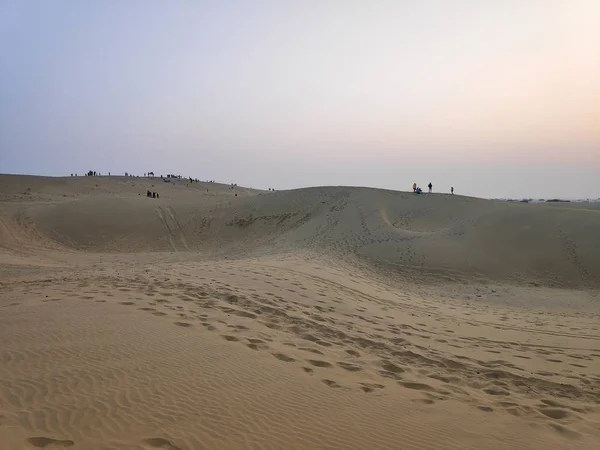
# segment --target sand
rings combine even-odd
[[[159,179],[112,177],[51,178],[3,175],[0,184],[0,449],[153,449],[598,449],[600,442],[600,217],[596,208],[498,202],[443,194],[423,195],[363,188],[327,187],[271,192],[211,183],[164,183]],[[160,199],[146,198],[146,189],[160,192]]]

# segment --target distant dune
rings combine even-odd
[[[92,177],[58,178],[0,175],[0,448],[91,449],[397,449],[594,449],[600,440],[600,209],[594,204],[501,202],[440,193],[430,195],[357,187],[318,187],[277,192],[182,180],[165,183],[159,178]],[[148,190],[159,193],[159,199],[145,196]]]
[[[11,211],[39,231],[40,239],[47,239],[71,249],[99,252],[199,251],[207,255],[235,254],[239,256],[294,250],[324,252],[346,260],[354,259],[398,273],[413,272],[440,277],[447,281],[467,279],[475,275],[488,279],[571,287],[597,286],[600,282],[600,215],[593,209],[575,208],[570,204],[534,205],[498,202],[454,195],[415,195],[411,193],[365,188],[339,187],[320,187],[277,192],[264,192],[218,184],[178,181],[168,185],[159,179],[104,177],[52,178],[5,176],[0,179],[3,194],[9,201],[19,200],[19,207]],[[159,191],[161,199],[145,198],[147,189]]]

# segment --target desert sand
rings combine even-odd
[[[507,203],[443,194],[425,195],[356,187],[324,187],[272,192],[212,183],[162,182],[160,178],[86,177],[55,178],[4,175],[0,177],[0,443],[2,449],[440,449],[600,449],[600,214],[596,206]],[[160,199],[146,198],[147,189],[159,192]]]

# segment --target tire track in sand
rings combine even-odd
[[[157,213],[159,217],[163,223],[168,233],[169,237],[169,242],[173,250],[173,251],[177,251],[177,248],[175,244],[175,236],[168,223],[165,217],[164,211],[161,206],[157,206],[156,209]]]

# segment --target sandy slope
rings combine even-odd
[[[456,196],[424,196],[362,188],[324,187],[281,192],[264,192],[215,184],[163,183],[159,180],[109,177],[56,179],[0,175],[0,438],[1,448],[278,449],[594,448],[600,443],[600,253],[600,216],[595,209],[493,202]],[[146,199],[146,189],[159,191],[161,199]]]

